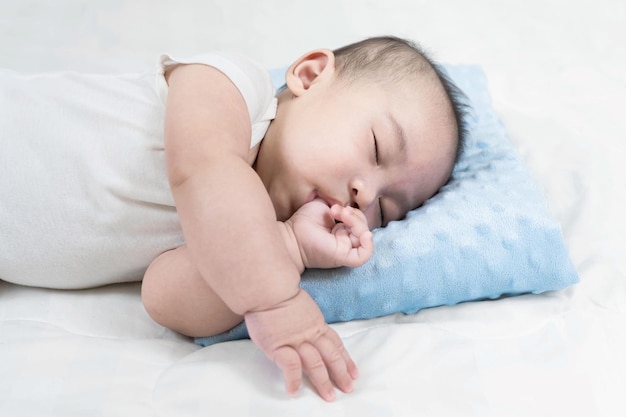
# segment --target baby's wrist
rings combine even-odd
[[[290,258],[301,274],[305,271],[305,267],[304,261],[301,254],[300,249],[296,236],[290,223],[288,222],[281,222],[277,222],[283,238],[284,242],[290,257]]]

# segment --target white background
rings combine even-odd
[[[494,106],[562,225],[566,243],[581,278],[580,285],[555,293],[425,310],[414,316],[399,316],[335,325],[364,373],[354,394],[324,405],[306,385],[295,401],[285,397],[280,376],[248,340],[203,349],[151,323],[141,308],[136,284],[69,293],[20,288],[0,282],[0,416],[182,415],[465,416],[622,416],[626,414],[626,278],[625,163],[626,119],[623,114],[626,91],[626,3],[621,0],[544,0],[510,1],[481,0],[301,1],[183,0],[176,2],[151,0],[0,0],[0,66],[27,72],[62,70],[118,72],[139,70],[154,64],[162,51],[182,55],[210,49],[230,49],[246,53],[271,68],[286,65],[310,48],[339,46],[368,36],[388,34],[408,37],[422,44],[440,62],[482,65],[488,77]]]

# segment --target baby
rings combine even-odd
[[[0,71],[1,189],[0,278],[20,284],[58,288],[81,288],[142,279],[142,297],[146,310],[156,322],[190,336],[206,336],[222,332],[245,320],[251,339],[283,372],[288,393],[296,393],[304,372],[325,401],[335,399],[334,385],[349,393],[359,373],[338,335],[326,324],[317,304],[299,286],[301,272],[310,267],[361,266],[371,255],[373,247],[371,230],[398,219],[436,193],[448,181],[463,141],[462,111],[456,87],[411,43],[394,37],[372,38],[332,51],[325,49],[311,51],[296,60],[286,72],[285,87],[276,96],[266,71],[240,56],[213,53],[184,60],[163,56],[158,74],[84,75],[70,73],[25,76]]]

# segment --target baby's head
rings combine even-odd
[[[465,133],[463,121],[464,105],[460,103],[461,93],[419,48],[407,41],[391,37],[369,39],[332,51],[326,49],[314,50],[302,56],[289,67],[286,76],[286,88],[278,94],[279,103],[276,118],[270,125],[257,157],[256,168],[268,191],[280,220],[288,219],[302,204],[320,197],[329,204],[337,203],[357,207],[366,214],[371,229],[399,219],[431,197],[449,180],[454,165],[462,149]]]
[[[429,95],[433,105],[438,106],[444,121],[450,125],[454,131],[452,135],[456,144],[454,151],[455,156],[454,163],[460,156],[467,136],[466,125],[464,119],[468,106],[465,95],[431,58],[416,44],[408,40],[395,37],[377,37],[368,39],[342,47],[333,51],[337,73],[343,81],[369,80],[379,82],[383,85],[387,84],[392,89],[412,85],[422,90],[421,94]]]

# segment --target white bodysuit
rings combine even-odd
[[[123,75],[88,75],[69,72],[39,75],[21,75],[11,71],[0,70],[0,279],[25,285],[59,288],[87,288],[111,283],[141,280],[149,263],[164,251],[178,247],[184,242],[166,173],[163,132],[165,105],[168,88],[163,75],[167,66],[179,63],[200,63],[216,67],[232,80],[245,99],[252,123],[251,149],[260,142],[276,112],[275,92],[267,70],[240,56],[223,54],[208,54],[178,61],[164,55],[156,71]]]

